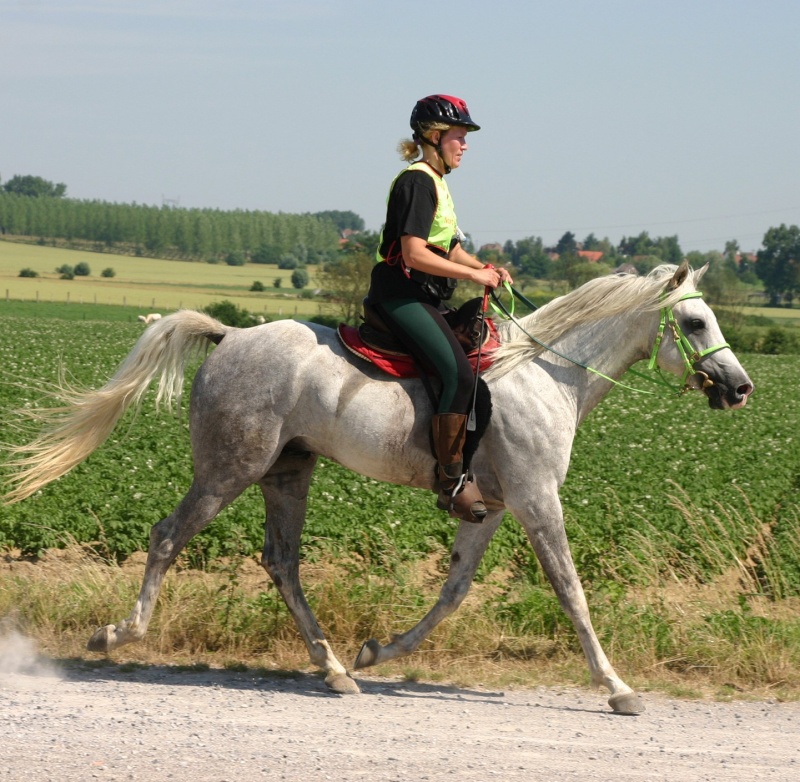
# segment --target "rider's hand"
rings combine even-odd
[[[503,281],[514,282],[506,269],[502,268],[496,268],[488,265],[483,268],[475,271],[473,281],[479,285],[484,287],[497,288]]]
[[[497,268],[496,270],[500,276],[501,282],[508,282],[509,284],[513,284],[513,280],[510,274],[507,269],[503,268]]]
[[[472,280],[477,284],[483,287],[489,287],[493,289],[497,287],[500,283],[501,279],[500,275],[497,270],[491,267],[484,267],[484,268],[474,270]]]

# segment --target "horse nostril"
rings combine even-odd
[[[754,390],[754,386],[750,383],[746,383],[739,386],[736,390],[738,395],[745,397],[749,396]]]

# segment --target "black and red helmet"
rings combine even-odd
[[[449,125],[466,127],[470,131],[476,131],[481,128],[471,118],[465,101],[457,97],[441,94],[436,94],[425,97],[417,102],[411,114],[410,126],[417,134],[420,129],[420,124],[428,122],[441,122]]]

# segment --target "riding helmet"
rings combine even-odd
[[[470,131],[476,131],[481,128],[471,118],[465,101],[457,97],[441,94],[434,94],[417,101],[411,115],[410,124],[415,133],[419,132],[421,123],[432,122],[441,122],[449,125],[466,127]]]

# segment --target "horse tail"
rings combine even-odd
[[[85,459],[105,441],[128,408],[138,406],[151,381],[159,377],[156,406],[164,405],[169,408],[182,397],[186,362],[210,341],[218,344],[231,329],[211,317],[199,312],[183,310],[156,321],[148,327],[110,380],[99,390],[85,391],[68,387],[62,377],[51,396],[61,402],[60,406],[38,411],[20,411],[44,425],[43,430],[31,443],[6,448],[13,455],[8,465],[16,470],[6,481],[12,488],[2,498],[9,504],[21,501],[52,481],[64,475]]]

